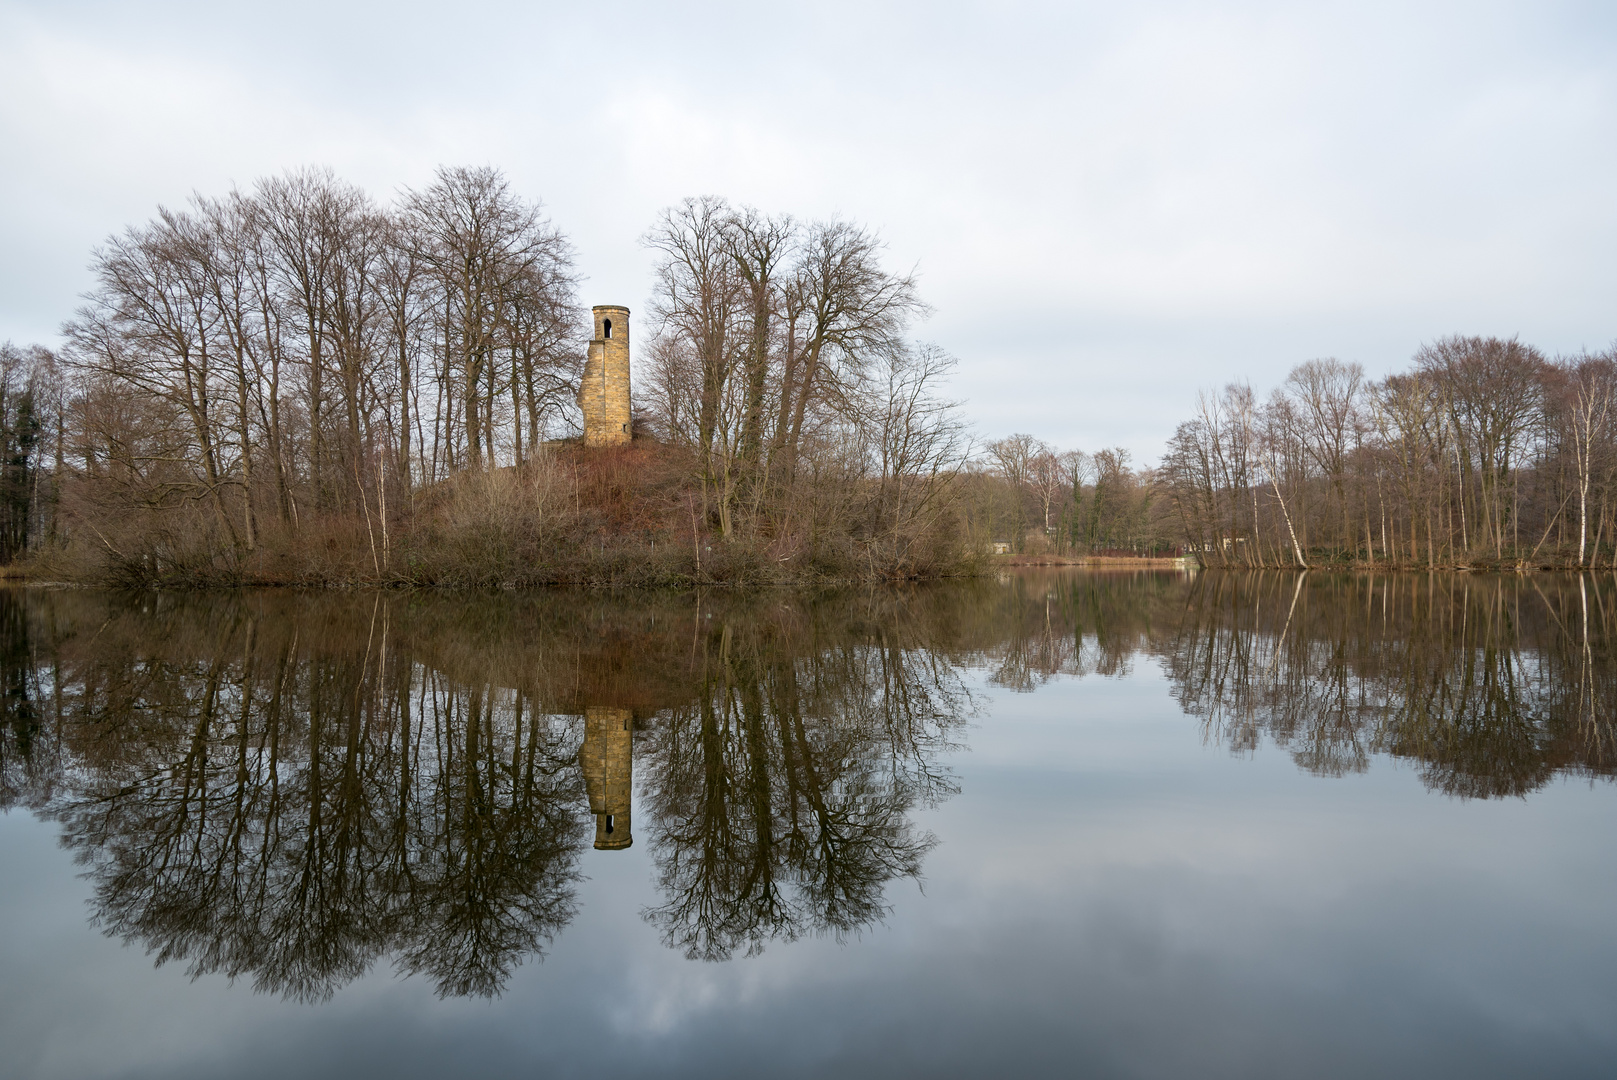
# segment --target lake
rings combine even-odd
[[[121,593],[39,587],[0,592],[0,1075],[21,1077],[840,1076],[1070,1075],[1104,1077],[1607,1076],[1617,1051],[1617,575],[1028,572],[897,590],[739,595],[354,592]]]

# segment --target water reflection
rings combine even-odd
[[[772,619],[767,632],[739,633],[731,624],[697,642],[702,682],[694,700],[673,709],[646,748],[651,836],[663,902],[648,913],[668,944],[694,959],[726,959],[739,949],[751,955],[770,939],[790,940],[805,932],[847,934],[884,915],[883,886],[891,878],[916,876],[933,838],[912,828],[908,811],[954,793],[953,781],[936,762],[969,704],[958,670],[935,649],[916,648],[915,629],[822,614],[807,625]]]
[[[1614,771],[1614,597],[1612,577],[1029,574],[915,591],[814,597],[537,596],[127,595],[71,591],[0,592],[0,799],[55,820],[92,882],[99,925],[196,975],[218,971],[291,998],[320,1001],[385,958],[448,995],[497,994],[520,962],[536,960],[577,911],[577,883],[588,862],[640,843],[649,852],[657,898],[642,912],[668,946],[694,959],[722,960],[806,935],[850,936],[884,918],[893,882],[918,876],[934,838],[914,824],[914,810],[951,797],[957,785],[943,762],[975,708],[966,676],[980,669],[990,684],[1026,693],[1057,677],[1120,677],[1141,661],[1161,664],[1176,698],[1210,738],[1246,754],[1272,740],[1315,774],[1361,772],[1378,753],[1413,760],[1432,789],[1469,798],[1527,794],[1561,773],[1610,778]]]
[[[391,638],[379,605],[323,605],[309,618],[289,615],[277,605],[223,602],[44,604],[49,636],[30,675],[39,712],[50,712],[54,770],[36,778],[36,807],[55,817],[94,884],[96,915],[108,933],[147,944],[161,961],[183,961],[193,976],[217,971],[299,999],[322,999],[390,953],[402,971],[428,976],[444,994],[489,993],[573,915],[579,791],[572,722],[535,711],[520,692],[460,681],[413,663]]]
[[[632,762],[632,709],[604,706],[586,706],[584,712],[585,732],[579,755],[579,760],[589,801],[589,813],[595,817],[595,848],[599,850],[621,850],[632,846],[631,816]]]
[[[709,960],[809,933],[848,934],[883,916],[889,880],[917,875],[932,838],[912,827],[909,811],[954,790],[936,760],[969,710],[958,668],[942,659],[946,609],[893,596],[845,598],[808,606],[653,597],[303,597],[285,594],[191,596],[0,592],[0,648],[7,694],[0,772],[4,800],[56,819],[94,885],[95,917],[106,930],[198,975],[220,972],[294,999],[321,1000],[389,955],[401,972],[429,977],[443,995],[494,994],[573,917],[584,846],[611,852],[632,846],[631,785],[639,772],[664,903],[645,913],[674,945]]]
[[[1300,766],[1326,776],[1363,771],[1374,753],[1385,753],[1415,761],[1427,786],[1463,797],[1523,796],[1563,773],[1611,778],[1617,765],[1617,658],[1613,658],[1613,577],[1421,575],[1375,576],[1260,574],[1204,576],[1186,595],[1184,615],[1161,646],[1177,699],[1187,712],[1202,719],[1208,735],[1242,752],[1257,749],[1265,736],[1289,749]]]

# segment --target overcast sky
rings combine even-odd
[[[711,194],[808,219],[839,214],[880,230],[895,268],[917,267],[934,315],[916,331],[961,358],[954,391],[984,438],[1025,430],[1065,448],[1122,444],[1150,462],[1202,387],[1245,378],[1265,392],[1296,362],[1325,355],[1360,361],[1377,377],[1402,366],[1422,341],[1450,333],[1516,335],[1552,353],[1608,347],[1617,327],[1617,5],[1590,3],[1387,3],[741,4],[345,3],[0,3],[0,339],[51,344],[90,282],[85,263],[98,241],[166,205],[305,164],[325,164],[382,198],[427,181],[438,163],[498,165],[523,195],[541,200],[579,250],[583,302],[645,306],[652,260],[637,241],[659,209],[687,195]]]

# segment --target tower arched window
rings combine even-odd
[[[604,330],[604,338],[612,338],[612,323],[610,319],[603,320]]]

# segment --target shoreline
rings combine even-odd
[[[1062,567],[1108,569],[1201,569],[1200,564],[1193,557],[1144,557],[995,555],[989,557],[993,566],[1000,567]]]
[[[1067,569],[1079,571],[1171,571],[1197,573],[1301,572],[1306,574],[1419,573],[1467,574],[1554,574],[1617,573],[1613,567],[1542,564],[1461,564],[1434,566],[1377,563],[1333,564],[1299,567],[1292,565],[1226,566],[1200,564],[1194,557],[1100,557],[1011,555],[991,556],[974,571],[901,578],[849,577],[812,577],[769,581],[678,578],[656,581],[627,581],[601,577],[493,582],[438,582],[391,579],[338,578],[294,580],[247,579],[234,581],[160,580],[121,582],[80,580],[47,571],[39,574],[24,566],[0,566],[0,586],[175,591],[258,590],[384,590],[404,592],[497,592],[569,589],[656,592],[706,590],[749,592],[764,590],[831,590],[879,585],[892,586],[987,579],[1008,570]]]

